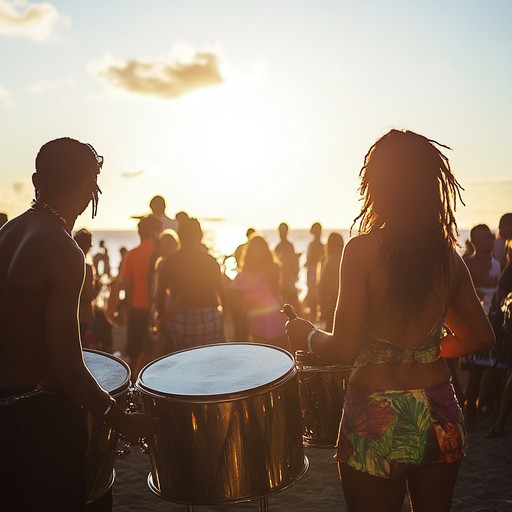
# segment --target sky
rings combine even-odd
[[[316,220],[329,227],[350,227],[359,210],[358,174],[369,146],[391,128],[408,128],[451,147],[447,153],[454,173],[465,190],[456,215],[461,229],[483,222],[496,229],[501,214],[512,210],[512,29],[512,2],[508,0],[267,0],[158,0],[60,1],[42,2],[0,0],[0,210],[12,217],[25,211],[34,195],[31,181],[36,153],[45,142],[65,135],[92,144],[106,160],[99,181],[102,190],[97,217],[92,221],[89,208],[74,225],[95,230],[134,229],[135,221],[129,216],[147,213],[149,201],[156,193],[165,197],[169,217],[182,210],[201,219],[220,218],[228,225],[270,228],[285,220],[292,228],[306,228]]]

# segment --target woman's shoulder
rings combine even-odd
[[[367,234],[359,234],[349,239],[344,248],[345,253],[349,252],[353,254],[358,254],[365,255],[378,252],[381,244],[379,237],[372,233]]]

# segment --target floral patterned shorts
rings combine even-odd
[[[389,478],[403,478],[407,471],[420,465],[440,462],[449,463],[461,460],[466,453],[466,436],[462,414],[451,383],[444,383],[429,388],[410,390],[378,390],[356,387],[349,387],[346,394],[338,438],[336,458],[342,464],[346,464],[355,469],[377,476]]]

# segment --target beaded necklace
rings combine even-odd
[[[69,235],[71,235],[71,229],[68,224],[65,218],[55,209],[44,202],[39,200],[35,199],[31,203],[31,209],[36,212],[36,207],[39,207],[43,209],[57,217],[63,224],[65,228]]]

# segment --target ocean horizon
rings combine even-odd
[[[231,278],[232,264],[228,260],[239,245],[247,241],[245,233],[248,227],[224,225],[220,224],[215,226],[210,225],[203,227],[204,235],[203,241],[220,264],[225,266],[226,274]],[[108,252],[112,273],[116,276],[121,259],[119,250],[124,247],[129,250],[139,245],[139,238],[136,230],[91,230],[93,237],[92,243],[91,256],[99,251],[99,242],[103,240]],[[300,254],[301,273],[299,277],[299,285],[305,285],[305,273],[303,273],[308,245],[312,238],[309,229],[296,229],[290,228],[288,238],[294,245],[296,253]],[[346,244],[350,237],[350,228],[324,228],[321,239],[325,244],[330,233],[335,232],[341,234]],[[279,241],[278,230],[276,228],[258,230],[266,239],[273,250]],[[464,243],[469,236],[469,229],[459,230],[460,253],[464,252]],[[358,231],[354,229],[354,234]]]

